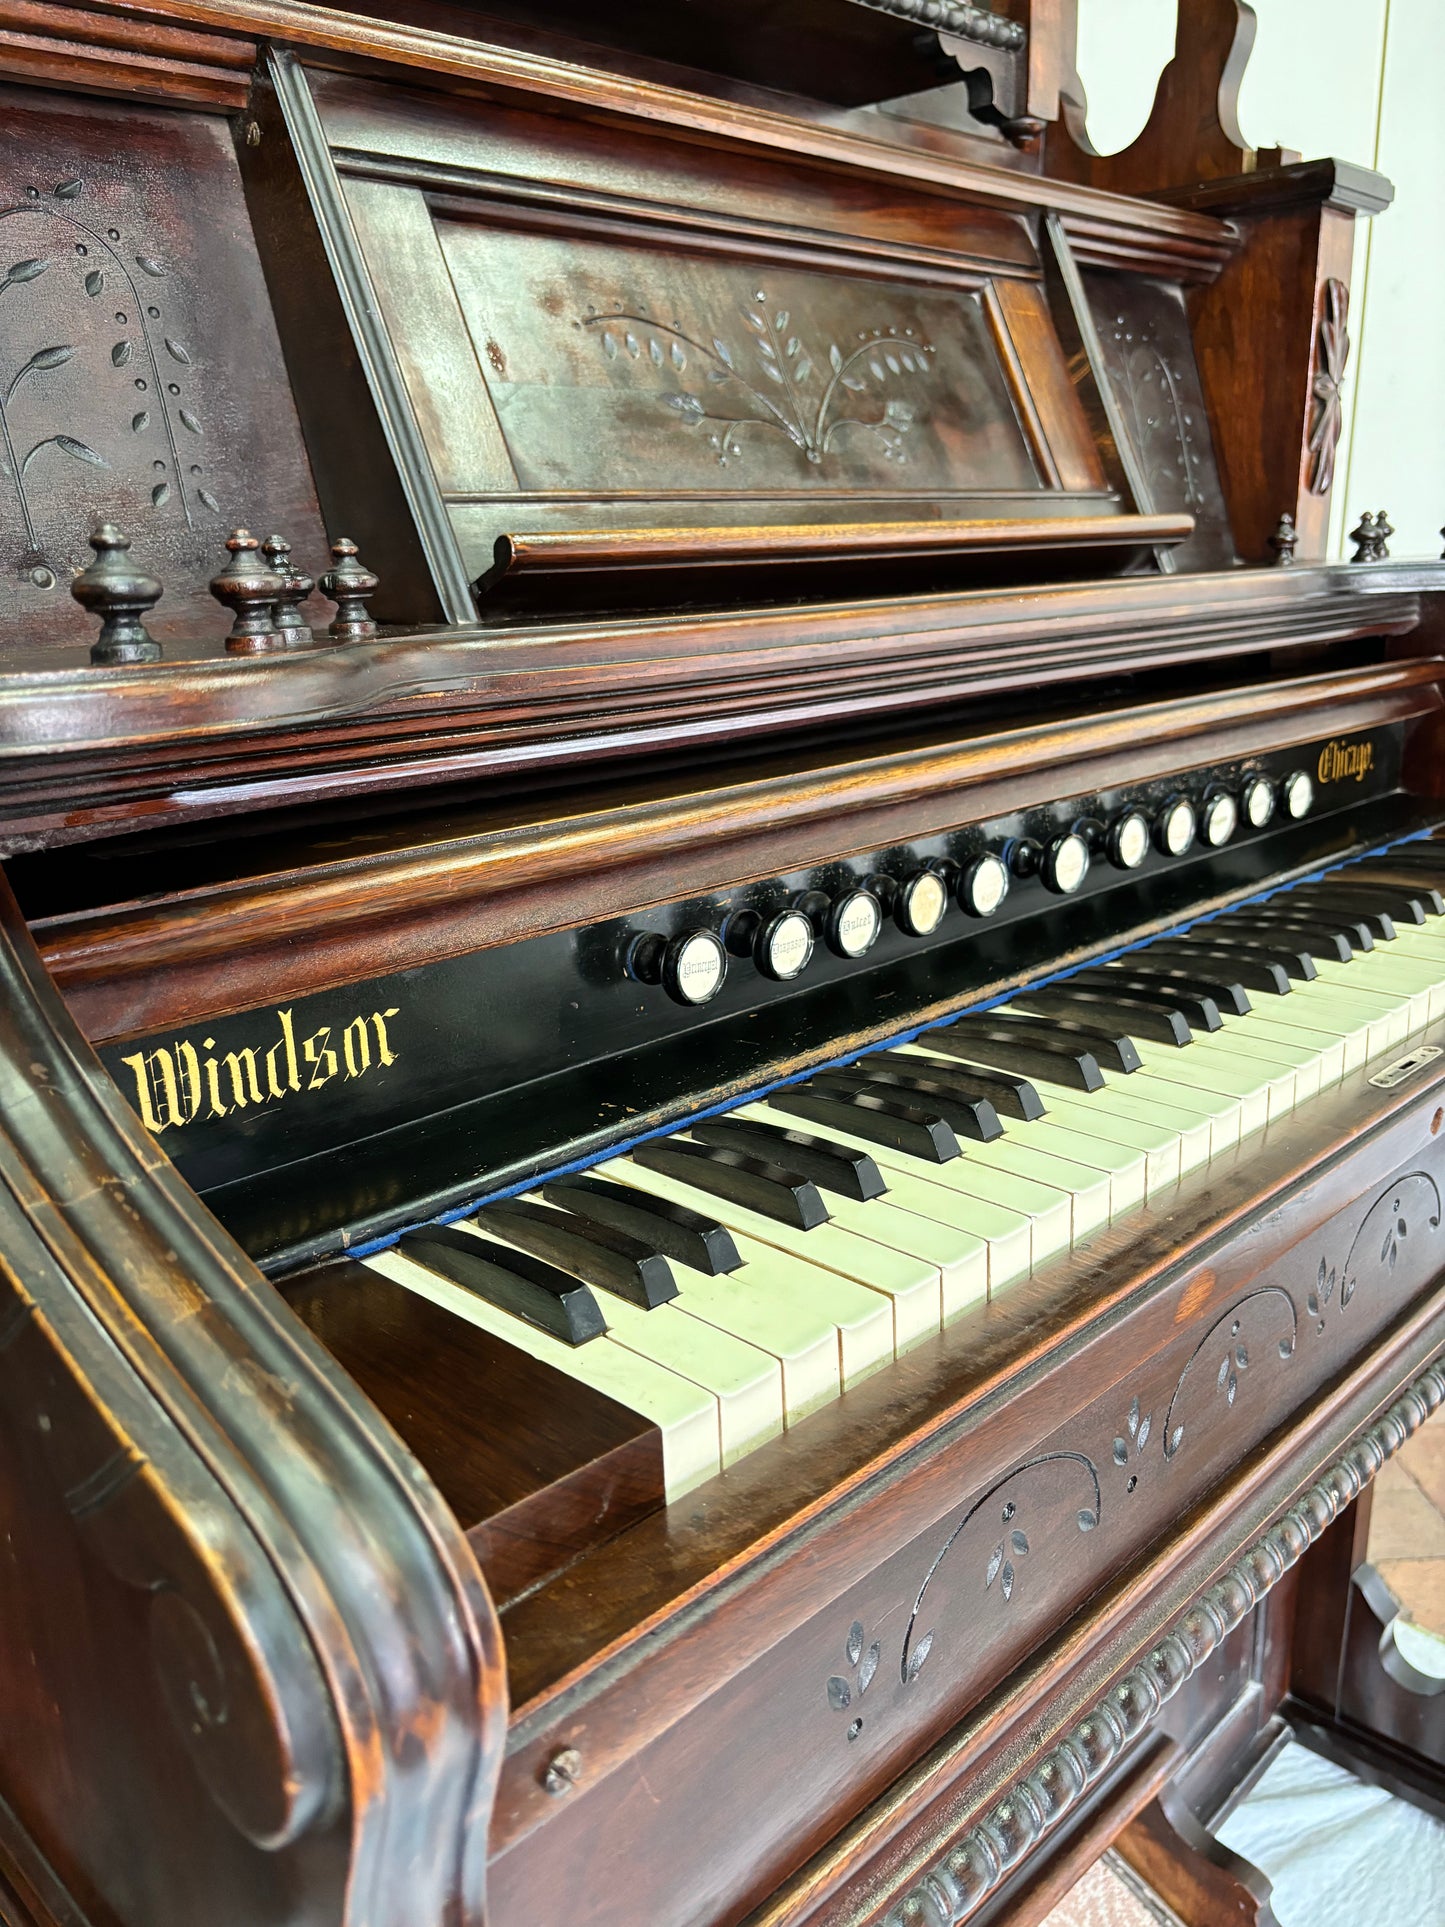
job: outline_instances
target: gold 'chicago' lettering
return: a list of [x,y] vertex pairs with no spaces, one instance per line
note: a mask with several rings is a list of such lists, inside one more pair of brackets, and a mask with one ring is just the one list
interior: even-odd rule
[[1362,782],[1374,766],[1374,744],[1370,741],[1353,742],[1334,740],[1324,746],[1319,757],[1317,773],[1320,784],[1329,784],[1346,780]]
[[278,1033],[273,1040],[221,1051],[213,1037],[183,1038],[132,1053],[121,1060],[134,1082],[133,1104],[147,1129],[157,1135],[203,1120],[222,1119],[275,1104],[303,1091],[319,1091],[338,1077],[349,1082],[397,1062],[388,1024],[401,1013],[397,1006],[355,1017],[337,1032],[334,1025],[323,1025],[306,1037],[298,1037],[293,1008],[274,1012]]

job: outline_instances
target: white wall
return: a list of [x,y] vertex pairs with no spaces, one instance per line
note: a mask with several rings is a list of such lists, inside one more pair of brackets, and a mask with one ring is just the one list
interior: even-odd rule
[[[1445,113],[1445,0],[1253,0],[1260,28],[1239,101],[1242,132],[1253,147],[1287,146],[1310,158],[1331,155],[1379,168],[1396,184],[1396,203],[1383,217],[1358,223],[1351,326],[1354,348],[1346,391],[1342,466],[1334,497],[1334,552],[1349,553],[1344,535],[1365,508],[1386,508],[1398,532],[1391,554],[1439,555],[1445,511]],[[1089,130],[1096,147],[1108,153],[1128,145],[1146,121],[1158,75],[1172,53],[1178,0],[1079,0],[1079,66],[1089,101]]]

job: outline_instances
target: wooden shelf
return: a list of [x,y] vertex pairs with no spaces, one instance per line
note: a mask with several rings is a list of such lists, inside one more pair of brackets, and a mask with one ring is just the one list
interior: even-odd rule
[[1192,516],[1168,514],[939,521],[908,520],[859,523],[514,532],[496,538],[493,567],[474,584],[483,611],[499,602],[528,604],[640,602],[687,592],[702,571],[727,569],[728,593],[735,596],[741,576],[795,591],[810,570],[869,569],[885,563],[894,571],[927,564],[930,580],[949,579],[966,586],[981,579],[980,565],[990,558],[1009,557],[1012,582],[1029,572],[1026,558],[1037,557],[1040,573],[1059,578],[1070,555],[1088,555],[1091,574],[1108,562],[1120,569],[1187,540],[1195,528]]

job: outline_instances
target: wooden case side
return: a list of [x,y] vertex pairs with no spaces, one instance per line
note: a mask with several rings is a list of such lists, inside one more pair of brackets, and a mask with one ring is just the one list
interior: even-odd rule
[[499,1631],[483,1582],[456,1526],[418,1468],[191,1194],[133,1119],[54,992],[6,888],[0,915],[0,1411],[7,1554],[0,1582],[3,1795],[32,1857],[101,1922],[150,1927],[283,1916],[309,1927],[379,1918],[418,1926],[481,1915],[485,1825],[507,1713]]

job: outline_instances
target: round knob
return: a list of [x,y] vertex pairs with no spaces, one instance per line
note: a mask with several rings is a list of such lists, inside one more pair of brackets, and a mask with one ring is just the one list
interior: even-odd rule
[[1205,841],[1210,847],[1217,848],[1228,842],[1238,826],[1239,812],[1236,800],[1231,793],[1219,791],[1206,799],[1203,817],[1203,832]]
[[1115,819],[1108,831],[1107,849],[1110,862],[1117,868],[1131,870],[1139,868],[1147,857],[1150,840],[1150,830],[1147,818],[1140,810],[1129,810]]
[[1005,856],[1012,873],[1017,878],[1026,879],[1038,873],[1043,855],[1043,847],[1036,839],[1024,837],[1011,840],[1005,847]]
[[1243,794],[1244,815],[1252,828],[1262,829],[1268,825],[1273,818],[1276,808],[1276,797],[1273,784],[1266,777],[1256,776],[1246,784]]
[[1291,819],[1299,820],[1308,814],[1314,802],[1314,783],[1305,770],[1296,770],[1286,777],[1282,791],[1285,810]]
[[1156,844],[1164,854],[1176,857],[1184,856],[1193,847],[1197,830],[1197,818],[1194,806],[1188,798],[1176,797],[1167,802],[1157,818],[1154,827]]
[[661,984],[670,998],[688,1007],[706,1004],[716,996],[726,977],[728,964],[727,953],[722,940],[710,930],[693,929],[668,940],[654,934],[640,936],[631,944],[626,965],[629,974],[643,983]]
[[900,887],[894,907],[895,918],[903,932],[913,936],[929,936],[939,927],[948,906],[948,892],[945,880],[932,869],[920,869],[907,878]]
[[1082,817],[1071,826],[1074,832],[1083,838],[1092,856],[1097,856],[1105,850],[1107,841],[1107,832],[1105,823],[1097,817]]
[[1062,895],[1073,895],[1082,885],[1089,871],[1091,859],[1087,841],[1076,832],[1071,831],[1052,840],[1044,853],[1041,868],[1042,881],[1049,890]]
[[826,914],[824,937],[829,949],[836,955],[851,960],[862,957],[874,946],[881,931],[882,909],[877,896],[867,889],[854,889],[844,893],[833,901]]
[[752,950],[754,961],[762,974],[774,981],[790,981],[799,976],[811,960],[815,941],[813,927],[808,917],[801,910],[791,909],[780,912],[762,923],[754,939]]
[[1009,868],[998,854],[988,852],[966,865],[959,876],[956,892],[960,907],[968,914],[979,917],[992,916],[999,910],[1007,896],[1011,881]]

